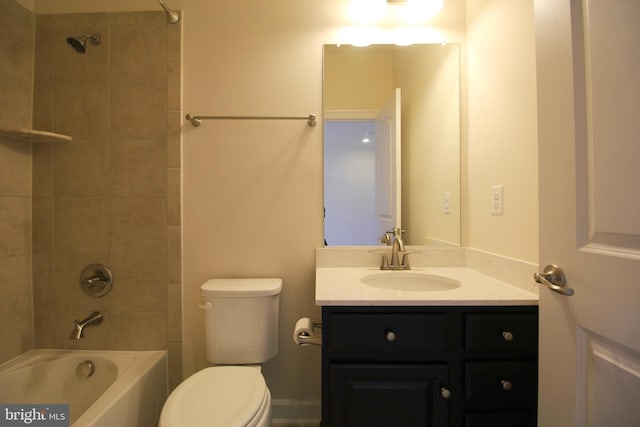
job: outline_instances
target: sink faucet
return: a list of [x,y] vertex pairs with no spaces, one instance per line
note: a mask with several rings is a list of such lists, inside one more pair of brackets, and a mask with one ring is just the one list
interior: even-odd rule
[[[404,262],[406,257],[405,252],[404,243],[402,239],[402,232],[405,231],[395,226],[393,229],[394,238],[392,246],[392,252],[390,266],[397,266],[404,267]],[[407,263],[406,268],[399,268],[402,269],[410,269]],[[401,253],[402,255],[402,263],[399,259]]]
[[382,257],[380,267],[381,270],[410,270],[411,268],[408,261],[408,255],[413,252],[406,251],[402,237],[403,230],[398,227],[396,227],[384,234],[386,235],[393,234],[394,239],[392,245],[392,250],[390,260],[388,259],[387,254],[383,251],[371,251],[374,253],[381,253]]
[[71,340],[78,340],[84,337],[84,328],[88,326],[101,324],[103,320],[103,315],[99,312],[93,312],[86,318],[82,320],[75,320],[75,325],[69,338]]
[[387,246],[391,246],[391,235],[392,231],[388,231],[384,233],[383,233],[381,237],[380,238],[380,243],[385,245]]

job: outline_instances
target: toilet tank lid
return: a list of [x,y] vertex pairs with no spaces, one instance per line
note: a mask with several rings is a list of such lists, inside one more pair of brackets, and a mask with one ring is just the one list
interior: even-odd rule
[[282,278],[215,278],[207,281],[201,287],[202,295],[206,297],[245,297],[268,296],[279,294],[282,288]]

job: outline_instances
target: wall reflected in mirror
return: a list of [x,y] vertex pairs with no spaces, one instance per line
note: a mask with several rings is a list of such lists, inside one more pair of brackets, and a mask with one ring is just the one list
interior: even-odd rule
[[[429,246],[458,246],[460,242],[460,90],[459,49],[457,45],[434,44],[405,46],[377,45],[363,47],[324,45],[324,163],[325,241],[328,246],[377,245],[380,241],[380,186],[387,186],[397,193],[387,197],[398,200],[396,224],[405,230],[404,239],[406,244]],[[396,88],[401,94],[399,105],[399,161],[397,167],[398,187],[384,180],[388,171],[380,175],[380,158],[375,151],[380,139],[386,140],[388,128],[376,128],[376,120]],[[394,158],[383,158],[382,163],[395,162]]]

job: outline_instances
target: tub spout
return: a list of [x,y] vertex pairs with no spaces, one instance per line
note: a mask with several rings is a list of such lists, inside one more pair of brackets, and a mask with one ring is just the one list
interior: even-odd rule
[[101,324],[103,320],[103,315],[99,312],[93,312],[86,318],[82,320],[75,320],[75,324],[71,334],[69,338],[71,340],[78,340],[84,337],[84,328],[88,326]]

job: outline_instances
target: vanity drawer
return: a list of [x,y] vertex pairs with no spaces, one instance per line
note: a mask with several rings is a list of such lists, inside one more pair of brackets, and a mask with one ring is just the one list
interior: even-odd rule
[[503,361],[501,362],[471,362],[465,364],[464,397],[470,407],[483,408],[535,409],[537,402],[537,363],[525,361],[509,362]]
[[331,332],[329,340],[329,349],[334,359],[344,356],[358,355],[362,360],[375,360],[392,355],[396,359],[400,360],[404,359],[410,360],[422,355],[437,355],[447,352],[447,314],[384,314],[332,314],[329,319]]
[[465,352],[478,354],[485,353],[490,353],[495,356],[530,355],[533,356],[537,354],[538,333],[538,316],[534,313],[473,313],[465,315]]

